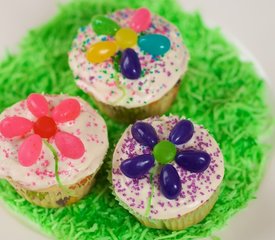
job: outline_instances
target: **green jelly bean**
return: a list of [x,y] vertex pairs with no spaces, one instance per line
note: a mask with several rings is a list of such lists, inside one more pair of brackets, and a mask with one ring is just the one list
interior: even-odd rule
[[93,17],[92,21],[92,25],[94,32],[98,35],[105,35],[114,36],[116,32],[120,29],[120,27],[116,22],[109,18],[105,16],[101,15],[97,15]]
[[173,161],[176,155],[176,150],[177,152],[175,145],[169,141],[165,140],[164,141],[160,141],[157,145],[156,144],[153,150],[153,154],[156,160],[161,164],[165,164],[169,163]]

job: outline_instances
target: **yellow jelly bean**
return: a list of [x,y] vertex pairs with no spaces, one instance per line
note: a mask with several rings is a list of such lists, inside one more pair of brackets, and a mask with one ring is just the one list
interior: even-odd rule
[[91,46],[88,50],[86,54],[86,58],[92,63],[100,63],[112,57],[117,52],[118,48],[116,42],[112,41],[102,41],[104,42],[99,42]]
[[116,32],[115,39],[117,42],[118,46],[122,49],[124,49],[132,47],[137,44],[137,33],[130,28],[121,28]]

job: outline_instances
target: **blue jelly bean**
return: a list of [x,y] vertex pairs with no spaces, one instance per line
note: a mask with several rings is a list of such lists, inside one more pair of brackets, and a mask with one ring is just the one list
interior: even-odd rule
[[178,165],[182,167],[182,168],[191,172],[198,173],[205,171],[208,167],[210,163],[211,159],[210,155],[207,153],[203,151],[191,150],[184,150],[186,151],[179,152],[176,156],[175,160]]
[[180,193],[181,189],[181,183],[180,178],[176,170],[171,164],[167,164],[162,168],[159,179],[160,189],[162,193],[166,198],[171,199],[176,199]]
[[149,146],[152,150],[154,147],[158,142],[158,138],[157,134],[155,130],[149,123],[141,122],[136,122],[131,128],[131,132],[135,140],[142,145],[147,146]]
[[150,154],[143,154],[145,155],[140,155],[126,160],[121,163],[120,168],[124,175],[130,178],[138,178],[143,176],[147,173],[148,173],[150,169],[154,166],[154,157]]
[[138,44],[141,50],[152,55],[153,56],[163,55],[170,49],[171,45],[170,41],[166,36],[158,34],[147,34],[149,35],[144,35],[139,37],[138,42]]
[[189,141],[192,137],[194,133],[194,127],[192,122],[188,120],[182,120],[178,122],[171,131],[169,135],[169,141],[177,145],[183,144]]
[[141,67],[139,59],[137,54],[133,49],[129,48],[128,48],[123,51],[122,56],[120,62],[120,66],[121,72],[126,78],[134,80],[139,78],[141,74]]

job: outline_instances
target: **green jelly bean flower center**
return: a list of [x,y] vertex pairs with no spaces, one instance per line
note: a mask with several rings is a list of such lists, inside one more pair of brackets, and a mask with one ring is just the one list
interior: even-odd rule
[[169,141],[165,140],[161,141],[155,145],[153,150],[153,154],[157,162],[158,162],[161,164],[165,164],[169,163],[173,161],[176,155],[176,148],[174,144]]

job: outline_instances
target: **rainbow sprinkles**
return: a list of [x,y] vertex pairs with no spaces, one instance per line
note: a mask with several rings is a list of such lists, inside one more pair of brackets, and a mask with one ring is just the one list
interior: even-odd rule
[[137,10],[129,9],[120,10],[105,16],[101,15],[93,17],[91,24],[80,28],[77,36],[74,40],[69,55],[69,64],[76,79],[76,83],[82,90],[91,95],[98,101],[107,104],[129,108],[141,107],[158,100],[171,90],[185,73],[189,56],[187,51],[182,41],[182,37],[177,27],[170,23],[160,16],[152,14],[148,9],[142,8]]

